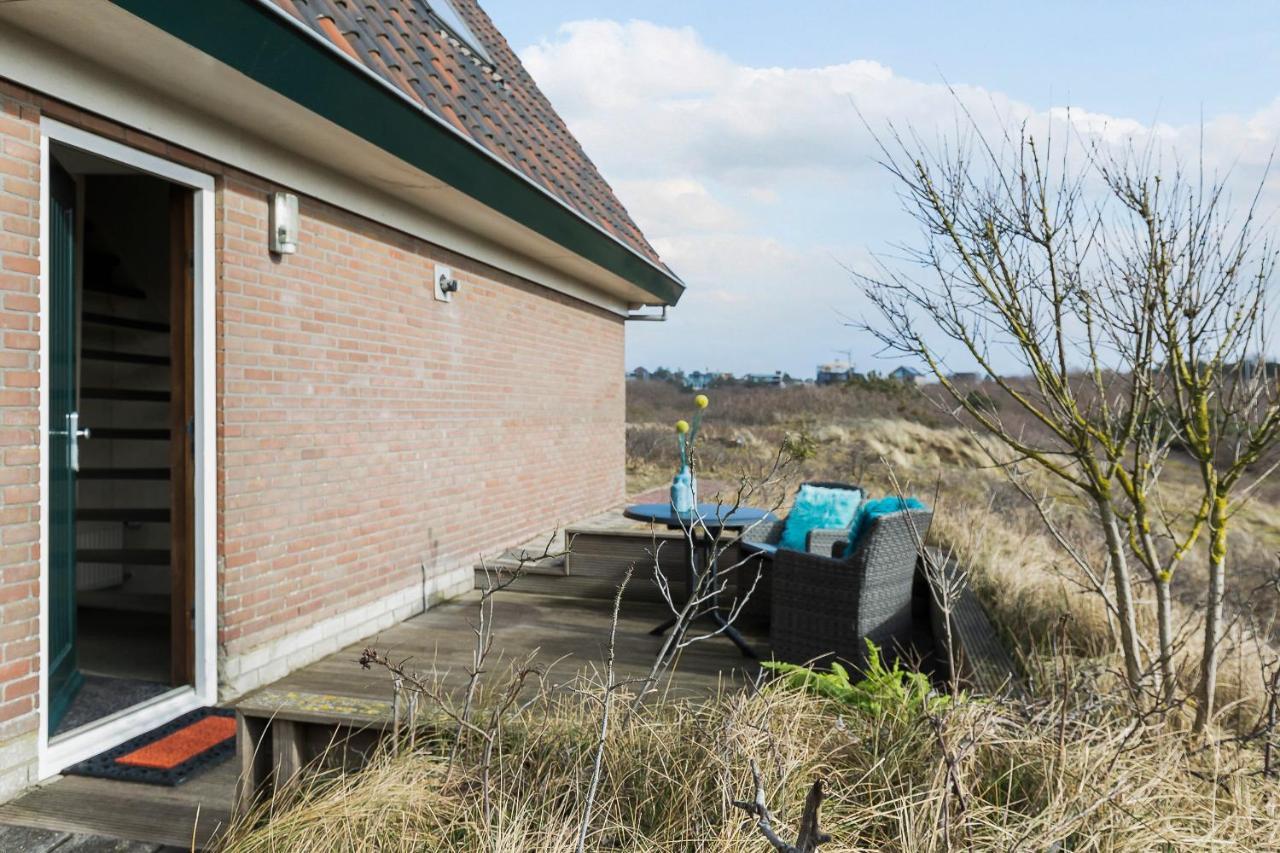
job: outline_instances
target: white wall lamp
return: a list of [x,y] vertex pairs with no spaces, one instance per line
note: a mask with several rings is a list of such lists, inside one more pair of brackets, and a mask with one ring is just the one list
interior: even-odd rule
[[300,227],[299,204],[296,194],[277,192],[270,196],[269,248],[272,253],[284,255],[297,253]]
[[445,302],[451,302],[454,293],[458,292],[459,284],[450,267],[435,265],[433,271],[434,293],[435,299]]

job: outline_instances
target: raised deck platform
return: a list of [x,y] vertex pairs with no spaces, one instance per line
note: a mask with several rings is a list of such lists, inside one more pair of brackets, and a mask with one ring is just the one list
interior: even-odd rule
[[[294,723],[309,717],[330,730],[337,721],[354,728],[382,728],[390,719],[392,687],[388,673],[362,669],[357,661],[365,646],[373,646],[397,658],[412,657],[417,668],[448,671],[447,684],[462,685],[471,656],[477,593],[443,604],[329,656],[239,701],[260,718],[283,708]],[[230,761],[175,789],[83,777],[62,777],[0,807],[0,823],[106,836],[189,848],[194,836],[197,847],[207,847],[230,818],[240,762]],[[608,641],[610,603],[601,599],[553,597],[507,590],[494,597],[495,657],[517,659],[536,649],[544,666],[559,660],[551,672],[553,681],[565,681],[584,667],[601,664]],[[683,653],[669,691],[693,697],[742,684],[756,672],[755,662],[743,659],[727,640],[702,643]],[[634,677],[645,672],[659,649],[660,640],[647,632],[667,614],[664,608],[649,602],[633,601],[628,594],[618,627],[617,666],[620,677]],[[763,654],[767,654],[767,640],[753,636]]]
[[[243,730],[244,741],[259,744],[255,763],[242,756],[173,789],[72,776],[53,781],[0,808],[0,822],[64,833],[87,833],[188,849],[208,847],[231,818],[238,777],[264,778],[280,767],[289,775],[340,731],[351,736],[350,747],[356,754],[368,748],[391,720],[393,692],[388,673],[359,667],[360,651],[370,645],[398,659],[412,657],[415,669],[448,672],[446,684],[462,686],[471,657],[478,592],[444,604],[331,655],[239,700]],[[617,667],[620,678],[645,674],[661,643],[647,632],[668,615],[653,582],[653,549],[660,542],[663,569],[674,579],[682,574],[679,534],[623,519],[619,511],[596,516],[562,530],[551,551],[572,547],[571,555],[538,561],[527,567],[528,574],[495,598],[495,657],[511,660],[538,649],[538,661],[555,665],[551,681],[564,682],[581,669],[602,662],[607,642],[612,597],[627,566],[636,565],[618,626]],[[962,681],[978,692],[1018,692],[1016,667],[972,593],[966,591],[952,616]],[[692,697],[743,684],[757,672],[755,662],[743,659],[729,642],[713,639],[684,652],[668,691]],[[761,595],[741,626],[763,656],[768,656],[766,595]],[[484,562],[491,569],[518,565],[520,552],[536,555],[547,549],[548,534]],[[283,726],[268,739],[265,721]],[[484,586],[484,570],[477,568],[478,586]]]

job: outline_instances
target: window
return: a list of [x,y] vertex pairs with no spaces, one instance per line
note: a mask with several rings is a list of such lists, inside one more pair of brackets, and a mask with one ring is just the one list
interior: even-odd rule
[[494,64],[493,60],[468,25],[451,0],[433,0],[429,3],[423,0],[423,4],[460,42],[490,65]]

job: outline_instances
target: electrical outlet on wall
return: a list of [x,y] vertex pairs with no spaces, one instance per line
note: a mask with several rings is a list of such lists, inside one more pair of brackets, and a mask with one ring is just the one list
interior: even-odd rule
[[444,302],[451,302],[454,294],[458,291],[459,285],[450,267],[436,264],[434,268],[433,277],[433,287],[435,299]]

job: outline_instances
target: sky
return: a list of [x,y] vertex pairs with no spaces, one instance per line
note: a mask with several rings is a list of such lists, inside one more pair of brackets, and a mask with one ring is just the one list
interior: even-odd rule
[[[615,0],[480,0],[663,258],[689,287],[667,322],[628,325],[627,365],[813,376],[817,364],[851,357],[858,369],[890,371],[900,360],[882,355],[870,334],[849,322],[875,318],[848,270],[868,271],[873,259],[917,238],[918,230],[898,201],[892,177],[877,163],[874,135],[894,124],[933,139],[955,127],[957,99],[977,106],[984,128],[1061,120],[1069,107],[1072,122],[1109,141],[1155,138],[1175,149],[1195,148],[1242,181],[1256,180],[1280,137],[1280,20],[1266,4],[1182,2],[964,3],[705,0],[622,2]],[[971,368],[952,353],[951,368]]]

